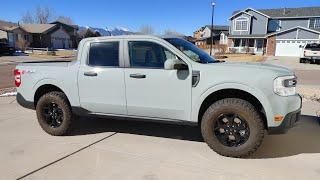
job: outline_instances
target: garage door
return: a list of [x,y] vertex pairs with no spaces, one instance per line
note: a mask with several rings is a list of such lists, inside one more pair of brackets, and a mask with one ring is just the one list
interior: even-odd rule
[[319,40],[277,40],[276,43],[276,50],[275,55],[278,56],[285,56],[300,57],[302,53],[302,47],[307,43],[319,42]]
[[63,48],[63,40],[60,38],[56,37],[52,37],[52,45],[54,49],[59,49]]

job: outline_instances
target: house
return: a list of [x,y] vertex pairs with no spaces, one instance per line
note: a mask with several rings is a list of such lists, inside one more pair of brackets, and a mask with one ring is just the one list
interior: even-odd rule
[[229,28],[228,26],[216,25],[212,26],[212,29],[210,24],[205,26],[200,28],[196,31],[194,33],[194,37],[196,40],[195,44],[201,48],[205,48],[206,49],[210,47],[211,41],[211,32],[212,30],[213,41],[213,45],[226,44],[227,44],[227,41],[229,32]]
[[301,47],[307,43],[316,42],[320,42],[320,7],[302,7],[300,8],[290,8],[268,9],[257,9],[249,8],[239,11],[235,11],[231,17],[229,18],[230,22],[229,34],[228,41],[229,51],[240,53],[248,53],[263,54],[273,56],[294,56],[299,57],[301,52]]
[[24,42],[25,46],[37,48],[51,48],[55,49],[66,48],[73,48],[77,47],[76,41],[76,37],[77,27],[72,25],[68,25],[57,21],[50,24],[21,24],[9,23],[0,25],[0,29],[7,34],[7,38],[5,38],[9,45],[19,49],[20,44]]

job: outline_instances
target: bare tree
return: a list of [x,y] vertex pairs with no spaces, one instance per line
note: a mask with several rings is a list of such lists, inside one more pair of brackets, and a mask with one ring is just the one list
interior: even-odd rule
[[143,25],[142,27],[141,25],[139,32],[142,34],[149,35],[153,35],[155,32],[153,27],[149,25]]
[[168,29],[164,31],[164,35],[167,36],[185,36],[183,34],[176,31],[174,30]]
[[35,23],[35,22],[34,18],[30,12],[31,11],[27,11],[22,17],[21,21],[26,24],[31,24]]
[[52,9],[48,7],[45,7],[39,6],[34,10],[36,11],[27,11],[22,17],[21,21],[24,23],[31,24],[33,23],[44,24],[48,23],[53,20],[53,14],[54,14]]
[[73,20],[69,17],[65,16],[59,16],[57,19],[57,21],[59,21],[66,24],[73,25],[74,24]]
[[44,7],[38,6],[36,10],[35,16],[36,22],[40,24],[44,24],[48,23],[52,20],[53,16],[53,10],[48,7]]

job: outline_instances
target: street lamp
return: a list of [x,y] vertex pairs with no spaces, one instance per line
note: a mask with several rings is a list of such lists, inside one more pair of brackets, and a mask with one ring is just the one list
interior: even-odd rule
[[212,9],[211,24],[210,35],[211,39],[210,48],[210,56],[212,56],[212,52],[213,40],[213,31],[212,33],[213,29],[213,25],[214,11],[215,3],[213,2],[211,3]]

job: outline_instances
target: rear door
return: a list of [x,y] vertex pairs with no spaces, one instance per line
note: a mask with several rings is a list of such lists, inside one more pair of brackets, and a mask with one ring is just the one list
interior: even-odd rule
[[113,114],[126,115],[127,113],[126,108],[125,91],[124,74],[124,70],[121,66],[122,50],[122,41],[116,40],[108,40],[106,41],[96,42],[92,42],[88,45],[89,47],[87,52],[87,59],[86,63],[82,63],[80,67],[78,76],[79,94],[80,101],[81,107],[86,109],[94,113]]
[[191,102],[191,90],[192,84],[191,80],[192,76],[190,74],[191,67],[189,65],[189,70],[164,70],[164,64],[167,59],[178,58],[177,56],[165,47],[152,40],[135,40],[124,41],[124,46],[127,51],[125,53],[125,60],[129,65],[129,67],[125,69],[126,95],[127,99],[127,107],[128,115],[133,116],[156,118],[179,120],[189,120],[190,116]]

